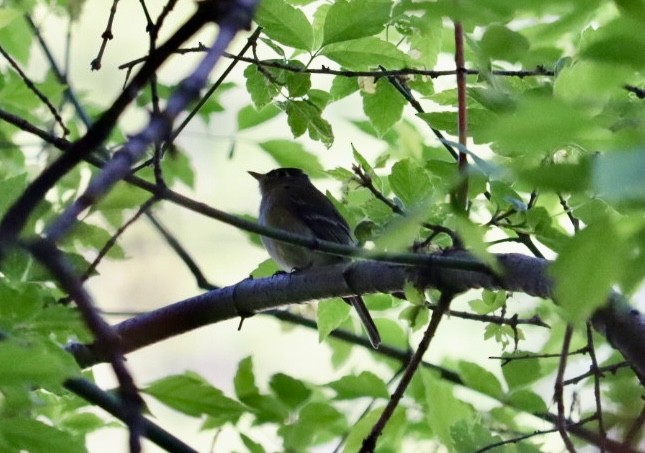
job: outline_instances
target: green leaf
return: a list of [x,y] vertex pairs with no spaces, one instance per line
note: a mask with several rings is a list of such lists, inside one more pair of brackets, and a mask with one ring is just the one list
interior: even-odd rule
[[548,409],[546,404],[542,398],[537,394],[530,390],[524,389],[518,390],[511,393],[507,396],[506,400],[511,406],[530,413],[546,413]]
[[[311,88],[311,74],[304,72],[299,72],[287,70],[283,70],[284,74],[284,82],[291,97],[301,97],[306,95]],[[303,63],[297,60],[287,60],[286,63],[290,66],[304,70],[305,66]]]
[[267,259],[259,264],[256,269],[251,272],[251,277],[254,278],[270,277],[280,270],[277,264],[271,259]]
[[0,214],[4,214],[9,207],[22,193],[26,187],[26,174],[23,174],[15,176],[0,181],[0,193],[2,193],[2,197],[0,197]]
[[246,88],[256,108],[260,110],[272,101],[275,96],[279,93],[279,88],[273,81],[268,79],[255,65],[249,65],[244,71],[244,76],[246,79]]
[[472,362],[460,361],[458,367],[460,375],[468,387],[495,398],[499,398],[503,396],[503,390],[501,385],[496,376],[484,368],[477,364]]
[[179,152],[170,153],[163,161],[164,176],[166,177],[166,183],[169,185],[173,185],[176,181],[180,181],[189,188],[194,188],[195,180],[195,172],[191,164],[191,161],[188,154],[182,150],[176,150]]
[[618,18],[598,30],[588,44],[581,49],[580,53],[581,57],[609,64],[621,66],[627,66],[637,70],[642,69],[645,65],[645,40],[642,31],[642,23],[634,20],[622,18]]
[[293,167],[300,168],[305,171],[308,175],[315,178],[320,176],[325,172],[317,157],[308,151],[299,143],[287,140],[276,140],[264,141],[258,145],[272,157],[280,167]]
[[142,391],[154,397],[166,405],[186,414],[196,417],[203,415],[208,415],[220,425],[227,422],[235,423],[247,410],[243,405],[236,401],[227,397],[218,389],[209,384],[204,378],[193,372],[188,371],[180,375],[173,375],[165,377],[152,383]]
[[515,62],[521,59],[529,49],[530,45],[529,41],[522,35],[502,25],[495,24],[488,27],[481,39],[480,46],[483,52],[490,58]]
[[485,228],[482,226],[474,223],[469,219],[462,216],[455,216],[455,222],[459,236],[463,241],[467,249],[471,251],[475,256],[486,264],[494,268],[498,266],[496,259],[488,252],[486,243],[484,241]]
[[525,166],[518,167],[515,171],[516,176],[527,184],[536,188],[560,192],[575,192],[587,190],[591,183],[592,159],[581,159],[581,161],[575,164],[542,165],[538,167],[532,167],[528,168]]
[[[412,50],[411,55],[426,68],[434,68],[437,62],[438,56],[442,48],[444,29],[441,16],[426,12],[422,17],[410,16],[407,18],[410,22],[411,29],[407,37]],[[413,85],[417,80],[423,83],[427,86],[432,87],[432,82],[429,80],[424,80],[420,78],[414,78]]]
[[251,438],[240,432],[240,437],[246,448],[248,449],[249,453],[265,453],[266,450],[263,448],[261,444],[254,442]]
[[[499,436],[493,436],[489,427],[476,420],[460,420],[450,427],[450,434],[452,438],[455,451],[461,453],[467,453],[479,450],[484,447],[491,445],[502,440]],[[496,449],[490,450],[495,451]]]
[[0,341],[0,363],[5,365],[0,373],[0,385],[5,386],[38,386],[60,384],[66,379],[79,374],[78,367],[72,358],[58,346],[32,340],[28,346],[19,345],[9,340]]
[[8,8],[0,8],[0,29],[4,28],[23,14],[20,11]]
[[545,153],[564,147],[573,142],[584,143],[594,136],[594,120],[587,110],[569,105],[554,98],[542,97],[524,97],[521,103],[514,112],[500,115],[483,124],[479,133],[481,141],[492,141],[497,142],[494,150],[500,154],[511,157],[523,155],[530,159],[529,163],[540,162]]
[[380,33],[389,19],[391,6],[391,2],[387,0],[337,0],[331,6],[327,12],[324,26],[324,36],[322,45],[365,37],[371,36]]
[[280,401],[289,407],[294,409],[302,405],[308,400],[312,393],[312,391],[301,381],[282,373],[277,373],[272,376],[269,383],[271,388]]
[[364,397],[373,398],[388,398],[389,394],[386,384],[373,373],[365,371],[356,376],[352,375],[345,376],[339,380],[325,384],[336,392],[335,399],[344,400]]
[[642,172],[645,168],[645,149],[632,151],[604,153],[593,160],[592,175],[592,184],[594,189],[605,199],[610,202],[638,203],[645,206],[645,179]]
[[330,88],[329,92],[333,100],[336,101],[350,95],[355,92],[359,90],[359,85],[357,79],[353,77],[345,77],[340,75],[334,77],[331,88]]
[[407,300],[414,305],[419,306],[425,306],[426,300],[424,295],[422,291],[411,282],[407,280],[404,285],[404,292],[406,300]]
[[255,378],[253,372],[253,364],[252,357],[249,356],[243,359],[239,362],[237,372],[234,378],[234,386],[236,395],[239,400],[243,402],[250,397],[259,395],[259,390],[255,384]]
[[307,447],[329,441],[346,430],[347,423],[342,413],[328,404],[320,402],[307,404],[300,412],[298,420],[294,423],[282,426],[278,429],[278,433],[284,438],[284,449],[291,451],[299,451],[308,450]]
[[472,409],[455,397],[450,386],[436,377],[429,371],[422,369],[420,375],[422,380],[425,396],[425,419],[429,426],[444,445],[448,446],[452,445],[453,440],[450,432],[451,428],[455,423],[472,415]]
[[551,268],[551,274],[555,279],[555,299],[563,310],[563,315],[567,321],[575,323],[586,321],[596,309],[606,302],[611,287],[621,275],[626,251],[621,237],[614,223],[608,219],[590,225],[580,231],[566,243]]
[[310,101],[290,100],[282,104],[287,114],[288,123],[295,138],[303,135],[307,130],[311,139],[322,142],[328,149],[333,143],[334,137],[330,123],[321,117],[322,112],[321,109]]
[[[538,358],[521,358],[519,359],[512,360],[502,366],[502,372],[509,387],[512,390],[522,387],[539,379],[542,375],[541,366]],[[508,358],[516,356],[522,357],[532,355],[532,353],[524,351],[517,351],[510,354],[504,354],[503,357]]]
[[506,303],[507,295],[505,291],[496,291],[484,290],[482,293],[482,300],[473,300],[469,302],[470,307],[477,313],[482,314],[488,314],[500,308]]
[[33,453],[46,453],[53,452],[76,453],[82,453],[86,452],[85,446],[69,433],[56,429],[56,428],[37,420],[27,418],[11,417],[3,417],[0,427],[0,446],[3,451],[23,451]]
[[349,69],[354,70],[367,69],[381,65],[389,69],[402,68],[411,65],[411,60],[407,55],[392,44],[386,41],[373,37],[367,37],[354,40],[331,44],[328,45],[322,49],[321,53],[330,59]]
[[255,20],[263,29],[264,33],[271,38],[285,45],[304,50],[310,50],[313,42],[313,33],[311,25],[302,11],[293,7],[283,0],[262,0],[260,3],[256,13]]
[[381,138],[401,117],[403,109],[407,102],[405,99],[386,78],[382,78],[376,84],[376,89],[372,94],[365,91],[361,91],[361,95],[363,99],[363,110]]
[[[405,409],[400,404],[394,411],[378,440],[378,446],[377,451],[381,452],[397,452],[406,451],[401,448],[401,443],[404,435],[409,431],[410,421]],[[358,420],[351,428],[345,441],[344,453],[358,452],[361,448],[364,440],[370,433],[373,427],[378,421],[383,411],[383,408],[377,408],[369,412]]]
[[24,66],[28,64],[33,35],[34,36],[26,21],[23,17],[9,17],[14,14],[13,10],[7,9],[2,9],[7,12],[6,14],[4,27],[0,27],[0,41],[4,50],[16,60]]
[[427,325],[429,318],[429,310],[427,307],[418,305],[413,305],[403,309],[399,315],[399,319],[407,322],[412,329],[416,331]]
[[339,298],[335,298],[328,300],[322,301],[318,304],[317,323],[320,342],[324,341],[329,335],[333,331],[339,327],[345,320],[349,318],[350,306]]
[[397,162],[392,168],[391,174],[388,179],[391,189],[401,200],[406,207],[411,207],[426,200],[432,189],[430,178],[425,169],[410,159],[404,159]]

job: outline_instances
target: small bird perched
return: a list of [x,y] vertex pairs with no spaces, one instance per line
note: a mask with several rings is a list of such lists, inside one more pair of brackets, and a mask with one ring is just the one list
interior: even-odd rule
[[[314,186],[304,172],[297,168],[279,168],[264,174],[249,171],[248,173],[259,181],[261,196],[259,223],[263,225],[300,235],[343,244],[354,245],[355,241],[347,223],[327,197]],[[307,248],[262,236],[261,240],[269,254],[284,271],[335,264],[349,259],[314,251]],[[351,296],[343,299],[355,308],[374,348],[378,348],[381,342],[379,333],[361,297]]]

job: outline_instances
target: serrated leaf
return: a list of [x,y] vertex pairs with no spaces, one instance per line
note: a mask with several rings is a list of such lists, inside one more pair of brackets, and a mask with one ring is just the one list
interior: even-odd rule
[[424,201],[431,191],[432,187],[428,173],[420,165],[409,159],[405,159],[397,162],[392,168],[391,174],[388,179],[392,191],[399,197],[406,207],[411,207]]
[[261,109],[271,102],[275,96],[279,93],[279,88],[274,82],[270,80],[254,65],[249,65],[244,71],[244,76],[246,79],[246,88],[256,108]]
[[333,330],[337,329],[349,316],[350,310],[350,306],[338,298],[322,301],[318,304],[317,323],[320,343],[325,340]]
[[322,118],[322,112],[319,107],[308,101],[295,100],[291,100],[283,103],[287,116],[287,120],[294,137],[299,137],[308,131],[309,137],[314,140],[319,141],[329,148],[333,143],[334,138],[331,126],[329,122]]
[[374,35],[380,33],[389,19],[391,6],[391,2],[386,0],[338,0],[333,3],[327,12],[324,27],[323,46],[331,43],[350,40]]
[[342,66],[354,70],[365,69],[381,65],[389,69],[403,68],[409,66],[411,61],[407,55],[392,44],[386,41],[373,37],[367,37],[348,41],[330,44],[322,49],[321,54],[338,63]]
[[283,0],[262,0],[259,5],[256,13],[255,20],[263,28],[263,32],[268,36],[285,45],[304,50],[310,50],[313,42],[313,33],[311,25],[307,19],[305,14],[299,9],[293,7]]
[[382,78],[377,82],[375,91],[372,94],[365,91],[361,91],[361,95],[363,99],[363,109],[372,124],[380,137],[384,135],[401,117],[403,109],[407,102],[403,96],[392,85],[386,78]]
[[352,375],[345,376],[338,380],[325,384],[336,392],[336,399],[343,400],[365,397],[374,398],[388,398],[389,394],[387,387],[383,381],[373,373],[365,371],[356,376]]

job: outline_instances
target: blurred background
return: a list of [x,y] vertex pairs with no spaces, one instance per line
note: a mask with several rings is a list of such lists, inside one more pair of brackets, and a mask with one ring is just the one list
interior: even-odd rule
[[[193,370],[230,396],[238,361],[252,354],[258,386],[265,388],[269,375],[281,372],[315,383],[324,383],[366,369],[379,374],[379,365],[370,359],[370,351],[354,351],[349,361],[339,370],[330,369],[329,348],[319,343],[317,333],[303,328],[285,326],[266,316],[256,316],[245,321],[240,331],[237,320],[212,325],[148,347],[129,355],[127,364],[140,386],[167,375]],[[239,84],[219,97],[225,111],[212,114],[207,122],[196,116],[176,141],[180,150],[188,155],[196,175],[194,189],[179,184],[174,189],[194,199],[228,212],[241,215],[256,215],[259,199],[256,181],[246,174],[247,169],[265,173],[277,165],[257,144],[264,140],[289,136],[285,115],[280,115],[264,125],[237,133],[236,115],[239,109],[249,103],[242,74],[246,64],[239,64],[229,79]],[[189,271],[149,222],[142,218],[126,231],[118,243],[128,253],[125,261],[104,261],[87,285],[97,305],[108,313],[127,313],[148,311],[201,293]],[[101,44],[101,34],[106,25],[110,3],[90,0],[83,4],[80,20],[71,24],[75,38],[70,47],[68,76],[73,90],[82,94],[83,100],[95,106],[108,106],[122,89],[127,74],[117,66],[146,55],[149,42],[139,2],[120,2],[113,26],[114,39],[108,42],[100,71],[91,71],[90,66]],[[268,256],[263,249],[251,243],[246,233],[168,203],[159,203],[153,211],[194,258],[210,282],[219,286],[231,285],[245,278]],[[351,144],[369,159],[384,150],[385,145],[358,130],[347,120],[363,118],[359,97],[353,95],[328,107],[324,116],[333,126],[336,140],[330,149],[306,139],[299,141],[318,156],[325,169],[350,168],[352,163]],[[443,323],[426,359],[434,363],[444,358],[457,358],[482,363],[501,353],[498,343],[483,340],[485,325],[452,318]],[[200,451],[230,451],[241,448],[237,436],[224,430],[215,435],[213,431],[200,432],[200,420],[178,414],[148,398],[148,403],[155,421]],[[68,24],[59,17],[37,10],[33,15],[60,64],[65,60],[65,35]],[[89,451],[98,452],[125,451],[127,432],[121,428],[106,428],[90,436]],[[160,72],[160,83],[174,85],[189,73],[201,54],[188,54],[171,60]],[[147,121],[146,110],[132,105],[120,122],[124,133],[136,133]],[[34,79],[48,70],[48,64],[40,49],[33,48],[28,70]],[[111,369],[105,365],[95,366],[96,381],[104,389],[116,385]],[[194,9],[193,2],[178,2],[168,20],[177,24]],[[217,31],[214,27],[189,41],[190,46],[209,45]],[[539,345],[546,338],[538,328],[525,327],[529,341]],[[340,185],[331,182],[314,181],[319,188],[339,195]],[[267,430],[266,437],[255,439],[278,450],[281,444]],[[514,296],[517,305],[526,304],[528,312],[536,304],[530,297]],[[239,36],[228,52],[236,54],[245,42],[245,36]],[[439,67],[452,68],[454,64],[450,55],[441,56]],[[111,324],[125,319],[125,315],[111,314],[107,318]],[[229,59],[220,62],[212,80],[228,65]],[[452,82],[446,78],[435,83],[436,90]],[[145,452],[161,451],[155,446],[146,442]],[[463,300],[457,300],[454,309],[467,309]],[[315,314],[314,305],[304,306],[299,309]],[[158,15],[157,5],[149,5],[153,18]],[[491,402],[481,400],[482,410]],[[556,433],[554,445],[561,445]],[[165,27],[165,35],[174,27]],[[43,158],[36,152],[34,160]]]

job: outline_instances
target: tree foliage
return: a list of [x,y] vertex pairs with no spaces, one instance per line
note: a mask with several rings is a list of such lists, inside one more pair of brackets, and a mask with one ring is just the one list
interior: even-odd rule
[[[7,0],[0,8],[0,191],[0,365],[0,451],[86,451],[85,436],[123,420],[131,451],[138,451],[143,436],[169,451],[191,451],[191,442],[157,426],[153,416],[142,412],[143,402],[153,400],[199,421],[203,431],[235,433],[238,451],[308,451],[317,447],[347,451],[417,451],[443,446],[451,451],[543,451],[592,445],[604,451],[637,451],[644,441],[645,318],[638,310],[645,270],[645,83],[645,5],[644,1],[335,0],[202,1],[186,11],[171,0],[159,6],[140,2],[141,58],[120,61],[125,87],[105,104],[94,104],[92,94],[75,88],[66,53],[81,40],[102,38],[95,60],[75,63],[103,71],[122,5]],[[261,227],[242,212],[225,212],[176,188],[193,188],[198,177],[191,153],[178,145],[186,126],[198,122],[212,129],[220,117],[236,118],[237,133],[248,137],[270,124],[275,138],[254,140],[254,147],[280,166],[302,168],[317,181],[335,181],[343,190],[331,199],[350,223],[363,249],[320,242]],[[240,360],[228,393],[194,371],[168,375],[151,382],[134,382],[122,355],[201,326],[288,304],[346,295],[353,290],[363,292],[385,342],[378,351],[370,351],[348,307],[335,298],[319,304],[316,321],[289,311],[270,311],[276,319],[316,331],[323,344],[315,353],[337,370],[354,370],[326,383],[280,372],[258,383],[253,355]],[[188,233],[169,229],[158,220],[158,210],[170,204],[248,232],[249,243],[259,246],[257,233],[357,259],[350,291],[338,266],[271,278],[276,266],[261,262],[251,279],[219,287],[209,282],[182,243]],[[89,294],[85,285],[108,260],[118,262],[127,256],[119,237],[135,223],[149,220],[207,293],[172,305],[110,326],[99,310],[102,294]],[[482,329],[481,343],[494,344],[499,357],[432,359],[435,330],[448,328],[454,318],[462,318]],[[100,362],[110,362],[119,384],[116,393],[94,385],[91,366]],[[102,15],[108,28],[99,36],[76,35],[90,16]],[[184,71],[189,54],[199,63],[183,81],[166,77],[160,67]],[[330,152],[342,154],[347,167],[326,168],[321,157]],[[130,128],[125,109],[150,116],[136,131]],[[218,24],[213,42],[199,42],[194,35],[214,22]],[[357,107],[358,117],[332,115],[338,105]],[[356,360],[361,348],[369,351],[369,361]]]

